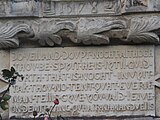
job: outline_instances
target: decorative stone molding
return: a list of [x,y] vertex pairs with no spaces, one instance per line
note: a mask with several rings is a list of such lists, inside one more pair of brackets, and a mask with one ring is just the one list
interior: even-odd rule
[[12,48],[19,47],[20,38],[22,38],[27,41],[31,40],[34,41],[38,41],[38,43],[42,46],[53,46],[56,44],[61,45],[63,38],[69,38],[72,42],[77,43],[81,43],[89,45],[89,44],[93,44],[97,45],[102,44],[109,44],[109,36],[105,35],[103,35],[103,32],[107,32],[113,29],[124,29],[128,26],[126,26],[126,22],[123,20],[114,19],[110,18],[80,18],[80,19],[73,21],[75,20],[66,21],[68,20],[58,21],[54,20],[56,19],[46,19],[40,20],[34,21],[36,20],[27,21],[23,21],[23,23],[18,23],[18,21],[14,22],[7,22],[3,25],[1,25],[0,30],[0,48]]
[[[126,44],[135,43],[148,43],[155,44],[159,43],[159,37],[160,21],[160,17],[158,16],[153,16],[151,17],[134,17],[130,20],[131,19],[121,19],[117,17],[111,18],[113,17],[108,17],[88,18],[70,19],[66,19],[60,20],[51,18],[45,19],[29,20],[23,20],[19,21],[15,20],[11,21],[1,22],[0,27],[0,48],[14,48],[19,47],[20,40],[21,41],[36,41],[39,43],[36,45],[45,46],[55,46],[55,44],[60,45],[62,45],[62,42],[65,43],[66,38],[72,41],[73,43],[78,44],[83,44],[88,45],[92,44],[97,45],[104,44],[108,44],[112,43],[112,39],[117,39],[121,44],[124,40]],[[125,34],[122,32],[125,31]]]
[[29,38],[29,40],[38,41],[38,43],[42,46],[54,46],[55,43],[59,45],[61,45],[62,41],[62,37],[61,37],[62,35],[58,33],[62,30],[76,31],[75,28],[76,30],[76,25],[71,21],[55,22],[57,21],[50,19],[52,20],[42,20],[41,22],[41,20],[37,22],[38,21],[32,21],[34,25],[32,26],[34,30],[35,37],[31,38]]
[[154,16],[152,17],[145,17],[139,18],[141,17],[134,18],[131,20],[131,24],[130,29],[128,36],[127,41],[133,41],[135,43],[145,43],[143,42],[150,43],[159,43],[159,38],[157,34],[152,31],[156,31],[156,30],[160,29],[160,17]]
[[86,45],[93,44],[97,45],[104,44],[108,44],[110,43],[109,36],[104,35],[101,33],[106,32],[107,32],[113,29],[125,29],[127,26],[125,21],[123,20],[106,19],[105,18],[101,19],[94,18],[90,19],[87,19],[83,18],[85,19],[81,19],[79,20],[78,29],[78,36],[79,42],[82,42],[84,44],[88,44]]
[[19,35],[18,37],[18,33],[22,32],[26,34],[28,34],[28,36],[32,36],[33,34],[33,32],[29,25],[22,23],[18,23],[8,22],[4,24],[2,22],[0,25],[0,48],[15,48],[19,46],[19,39],[17,39],[22,35],[20,34],[19,34],[20,36]]
[[[159,11],[159,4],[158,0],[152,1],[154,0],[104,0],[96,1],[75,0],[71,1],[65,0],[2,0],[0,3],[0,17],[5,17],[6,16],[6,20],[0,19],[0,48],[14,48],[19,47],[20,41],[37,41],[33,43],[43,46],[49,46],[62,45],[65,41],[67,39],[76,44],[83,44],[88,45],[92,44],[96,45],[113,43],[112,40],[115,39],[119,42],[123,44],[125,40],[125,44],[136,43],[141,43],[145,42],[155,44],[159,43],[158,29],[160,28],[160,17],[156,15],[152,17],[138,17],[135,15],[130,22],[130,17],[126,16],[117,16],[122,13],[133,12],[141,12],[150,11],[152,12]],[[7,17],[20,17],[19,18],[15,20],[9,20]],[[33,19],[27,18],[25,19],[21,17],[26,17],[28,16],[32,16],[38,17]],[[136,9],[139,8],[146,8],[144,9]]]

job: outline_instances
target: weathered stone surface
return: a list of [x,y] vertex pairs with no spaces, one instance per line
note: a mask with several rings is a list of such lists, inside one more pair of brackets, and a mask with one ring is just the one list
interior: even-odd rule
[[160,11],[160,1],[158,0],[121,0],[122,12],[123,13],[124,13],[128,12],[126,13],[131,12],[143,12],[152,11],[152,12],[156,11]]
[[[0,0],[0,49],[5,48],[30,47],[49,46],[49,47],[58,46],[69,46],[66,42],[70,42],[71,46],[78,45],[93,45],[120,44],[150,44],[159,45],[160,27],[160,16],[158,13],[160,10],[160,0]],[[55,60],[47,61],[49,60],[43,60],[31,61],[27,56],[25,57],[26,61],[21,61],[21,54],[28,54],[31,53],[31,60],[37,55],[33,54],[41,50],[37,51],[30,48],[27,52],[23,49],[17,50],[16,53],[21,53],[18,57],[18,61],[11,61],[20,71],[26,75],[25,81],[29,85],[35,85],[39,83],[34,81],[35,78],[37,81],[46,80],[46,76],[49,78],[48,81],[42,81],[42,84],[49,84],[62,85],[75,84],[75,88],[68,90],[65,94],[65,90],[60,92],[54,92],[54,87],[52,92],[58,94],[50,99],[53,99],[59,96],[61,104],[57,109],[59,112],[61,108],[68,111],[63,113],[64,116],[70,115],[73,116],[85,116],[83,117],[77,117],[76,120],[90,120],[88,119],[102,120],[113,119],[104,117],[105,116],[116,116],[114,119],[132,120],[147,120],[160,119],[150,117],[140,118],[148,115],[160,117],[160,89],[159,91],[160,83],[159,76],[160,63],[159,65],[160,57],[159,55],[160,49],[157,45],[155,51],[154,50],[153,46],[146,46],[143,48],[151,49],[156,54],[149,58],[134,58],[133,61],[144,61],[144,65],[150,64],[149,68],[121,69],[111,70],[115,67],[114,64],[121,60],[119,64],[122,62],[131,61],[131,58],[119,59],[106,59],[110,66],[109,70],[84,70],[80,71],[76,69],[75,71],[67,70],[50,70],[49,64],[53,63],[56,68]],[[120,93],[119,96],[131,92],[140,93],[141,99],[137,100],[138,101],[128,100],[126,96],[124,101],[105,101],[104,99],[92,101],[91,100],[96,99],[96,95],[106,93],[107,94],[115,92],[112,90],[96,90],[92,93],[82,91],[77,98],[73,99],[78,93],[79,84],[86,84],[88,81],[81,83],[75,80],[79,74],[83,73],[88,73],[105,72],[118,73],[119,77],[115,76],[110,77],[111,80],[98,81],[93,80],[93,84],[97,83],[95,89],[99,83],[104,84],[105,82],[110,83],[112,81],[119,83],[127,81],[128,84],[132,82],[137,83],[143,83],[152,81],[152,88],[143,90],[116,90]],[[94,107],[97,111],[92,111],[86,112],[88,106],[98,103],[102,104],[113,104],[127,105],[127,103],[132,104],[140,104],[138,110],[129,111],[103,110],[94,105],[91,109]],[[0,69],[9,68],[9,57],[8,52],[3,51],[0,61]],[[66,77],[65,81],[55,81],[57,74],[70,74],[74,74],[74,80]],[[84,61],[66,60],[56,61],[56,62],[60,64],[61,69],[63,69],[64,62],[69,64],[67,67],[71,67],[69,63],[84,62]],[[151,74],[147,78],[147,72],[143,74],[139,73],[140,78],[134,79],[135,74],[131,74],[131,72],[150,71],[154,73],[154,69],[156,74]],[[33,97],[38,99],[42,98],[40,106],[47,105],[51,105],[51,101],[45,103],[44,96],[40,97]],[[17,104],[20,105],[28,99],[24,99],[22,103],[17,103],[15,97],[17,93],[13,93],[14,97],[11,102],[16,101],[12,104],[12,108]],[[92,66],[89,62],[102,62],[101,59],[94,58],[96,59],[85,59],[86,62]],[[40,103],[34,99],[29,103],[25,103],[24,106],[32,106],[33,100],[35,106]],[[42,49],[48,51],[48,53],[57,50],[56,56],[62,48],[54,48],[50,50]],[[83,47],[81,49],[93,51],[91,52],[99,51],[99,49],[95,49]],[[75,51],[80,48],[63,48],[67,51]],[[65,102],[65,97],[71,95],[71,101]],[[142,47],[137,45],[137,48],[129,46],[129,50],[133,48],[138,50]],[[0,82],[0,89],[5,86],[5,82]],[[133,117],[131,118],[121,117],[115,118],[118,116],[122,116],[125,115]],[[25,110],[23,106],[22,108],[12,109],[9,110]],[[116,51],[119,47],[112,46],[109,49],[115,49]],[[30,64],[34,67],[34,71],[30,71]],[[128,74],[119,74],[125,71],[129,72]],[[16,86],[22,86],[20,80]],[[89,116],[102,116],[98,118],[94,117],[85,117],[91,115]],[[76,112],[76,107],[80,105],[78,112]],[[126,79],[119,80],[121,75]],[[3,116],[3,117],[9,115],[6,111]],[[130,75],[129,83],[126,75]],[[44,69],[47,71],[43,71],[43,65],[47,65]],[[119,48],[119,51],[124,49],[127,47]],[[26,116],[29,114],[21,114],[21,116]],[[14,91],[16,91],[21,92],[19,88]],[[38,91],[37,94],[45,94]],[[47,59],[44,52],[44,59]],[[87,94],[85,98],[82,94]],[[135,119],[136,115],[141,115]],[[18,95],[24,96],[24,93]],[[93,95],[91,94],[95,94],[95,96],[91,99]],[[145,109],[144,111],[140,111],[140,109]],[[112,51],[105,47],[108,51]],[[15,52],[11,50],[11,54]],[[60,78],[60,80],[64,80],[64,78]],[[28,97],[30,93],[26,93]],[[78,99],[83,100],[77,102]],[[70,54],[71,59],[73,54]],[[61,95],[64,95],[62,100]],[[75,106],[72,103],[74,100]],[[53,80],[49,82],[50,78]],[[88,57],[91,58],[92,54]],[[32,94],[37,95],[34,92]],[[143,104],[144,101],[147,104]]]
[[[102,117],[98,118],[94,117],[90,118],[84,117],[82,118],[67,118],[70,120],[160,120],[160,118],[148,117],[141,117],[131,118],[133,117],[129,118],[120,117],[116,118],[104,118]],[[33,118],[28,119],[30,118],[28,118],[24,119],[26,118],[21,119],[23,118],[18,118],[14,119],[11,120],[33,120]],[[35,120],[44,120],[44,118],[35,118]],[[5,119],[3,120],[7,120],[9,119]]]
[[52,101],[57,97],[60,101],[60,105],[57,106],[53,115],[58,114],[65,116],[126,116],[130,115],[149,116],[155,116],[155,89],[153,80],[154,76],[154,46],[112,46],[110,47],[97,47],[57,48],[51,49],[47,48],[37,49],[26,49],[12,50],[10,56],[11,65],[15,67],[17,71],[18,71],[24,75],[24,80],[19,80],[16,85],[12,87],[10,92],[12,96],[10,103],[10,116],[22,116],[26,117],[31,116],[34,109],[40,113],[44,113],[44,111],[48,106],[49,108],[53,105]]
[[22,23],[18,22],[14,22],[16,23],[9,21],[11,22],[4,23],[6,24],[0,23],[0,48],[12,48],[19,47],[19,37],[21,36],[18,36],[18,33],[22,32],[24,33],[23,36],[24,37],[28,35],[28,37],[33,35],[33,31],[30,27],[29,25]]
[[159,38],[158,34],[154,33],[153,31],[160,29],[160,17],[153,16],[151,17],[139,17],[131,19],[131,23],[130,28],[127,39],[127,41],[131,41],[135,43],[159,43]]
[[72,16],[76,16],[93,15],[97,16],[98,15],[113,15],[120,14],[120,1],[114,0],[97,0],[99,1],[94,0],[90,1],[82,0],[58,0],[60,1],[52,0],[43,1],[43,16],[46,17],[56,17],[63,16],[67,17]]
[[137,44],[141,43],[159,44],[160,26],[160,16],[152,15],[154,16],[140,16],[142,17],[136,16],[131,18],[121,17],[120,18],[116,17],[100,17],[96,18],[92,17],[88,18],[74,18],[70,19],[64,18],[66,19],[61,20],[53,18],[42,19],[30,20],[16,20],[0,21],[0,48],[14,48],[18,47],[21,42],[35,41],[37,46],[50,46],[61,45],[66,42],[66,38],[67,39],[74,43],[72,44],[97,45],[108,44],[113,43],[113,39],[117,39],[119,44]]
[[[10,63],[9,55],[9,51],[0,50],[0,71],[3,69],[8,69],[10,65],[9,63]],[[6,90],[6,85],[7,87],[6,81],[5,83],[2,79],[1,81],[2,77],[0,75],[0,95],[1,97],[1,92],[3,92],[3,90]],[[8,118],[9,115],[8,112],[9,114],[8,110],[4,111],[3,112],[0,108],[0,112],[3,118]]]
[[40,8],[41,7],[39,2],[37,2],[34,0],[3,0],[1,1],[0,2],[0,17],[12,17],[27,16],[39,16]]
[[69,40],[76,44],[81,43],[89,45],[92,44],[98,45],[103,44],[109,44],[110,42],[109,36],[101,34],[101,33],[110,31],[111,30],[116,29],[118,30],[127,28],[126,21],[122,19],[120,19],[108,17],[106,18],[101,17],[97,18],[88,18],[70,19],[72,20],[64,19],[65,20],[49,19],[29,20],[19,20],[3,22],[0,25],[0,48],[14,48],[18,47],[22,40],[23,41],[37,41],[37,45],[46,46],[50,46],[61,45],[67,37]]
[[[89,45],[93,44],[98,45],[104,44],[108,44],[110,43],[110,39],[109,36],[107,36],[100,33],[102,33],[107,32],[114,29],[123,29],[127,28],[127,26],[126,21],[122,20],[114,19],[110,18],[106,19],[108,18],[101,19],[103,18],[93,18],[85,19],[87,18],[83,18],[78,21],[79,25],[78,23],[77,38],[78,42],[83,42],[81,43]],[[73,40],[71,41],[74,41],[76,43],[75,39]]]
[[[106,13],[106,17],[102,17],[102,10],[106,4],[111,8],[114,6],[117,12],[120,6],[116,7],[118,4],[119,6],[121,1],[114,0],[86,1],[82,0],[72,1],[65,0],[55,1],[42,1],[30,0],[26,1],[16,0],[9,1],[5,1],[1,1],[1,11],[5,11],[5,3],[9,7],[9,3],[13,2],[12,6],[25,6],[21,8],[17,7],[12,7],[15,9],[18,9],[13,11],[19,11],[23,13],[19,14],[14,16],[28,15],[24,11],[28,12],[31,9],[34,10],[34,4],[38,5],[42,15],[39,16],[43,17],[43,16],[48,18],[25,19],[23,18],[15,19],[9,20],[11,19],[0,19],[0,48],[16,48],[20,45],[29,41],[34,42],[37,47],[42,46],[58,46],[64,44],[68,40],[73,44],[80,45],[84,44],[85,45],[101,45],[113,43],[118,44],[114,42],[115,38],[119,44],[137,44],[141,43],[159,44],[160,28],[160,17],[158,14],[147,16],[146,15],[138,16],[136,15],[131,17],[127,16],[113,16]],[[149,3],[150,6],[158,6],[159,3],[155,3],[159,1],[144,1],[139,2],[135,0],[131,1],[125,0],[121,2],[123,6],[127,4],[127,2],[134,5],[146,5]],[[80,14],[73,12],[76,9],[80,9],[77,7],[72,7],[78,5],[81,9]],[[82,13],[85,12],[91,12],[91,7],[93,11],[98,11],[96,13]],[[60,14],[60,10],[64,10],[64,14]],[[67,14],[68,10],[74,13]],[[51,14],[54,10],[56,14]],[[64,9],[60,9],[63,5]],[[67,16],[71,17],[73,18],[67,18]],[[91,14],[93,14],[97,17],[95,17]],[[28,6],[30,8],[25,8]],[[152,7],[148,7],[151,9]],[[30,9],[28,11],[25,10]],[[87,15],[87,17],[83,16]],[[91,5],[94,4],[95,6]]]
[[23,16],[23,17],[27,16],[46,17],[61,17],[66,16],[64,17],[74,16],[93,15],[97,16],[98,15],[111,15],[120,14],[120,1],[114,0],[104,0],[94,1],[76,0],[58,0],[60,1],[54,0],[41,0],[43,1],[37,0],[4,0],[0,1],[0,17],[18,17]]
[[9,53],[9,49],[8,51],[6,50],[0,50],[0,71],[3,69],[8,69],[10,66],[10,61],[9,56],[10,58]]
[[[155,74],[160,74],[160,63],[159,65],[160,58],[160,54],[159,56],[160,51],[160,47],[158,45],[155,50],[156,50],[155,53],[155,58],[156,56],[155,63]],[[160,98],[160,90],[158,86],[156,89],[156,116],[160,116],[160,108],[159,110],[160,106],[160,102],[159,104]],[[160,82],[159,79],[158,81]]]
[[63,17],[90,16],[99,16],[120,15],[121,13],[132,12],[139,12],[152,11],[150,12],[160,11],[160,5],[159,0],[97,0],[93,0],[89,1],[83,0],[4,0],[0,1],[0,17],[24,17],[28,16],[37,17]]

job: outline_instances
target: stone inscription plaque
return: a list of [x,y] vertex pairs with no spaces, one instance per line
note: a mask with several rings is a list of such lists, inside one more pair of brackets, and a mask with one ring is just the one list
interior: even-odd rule
[[54,110],[52,115],[73,116],[119,116],[132,115],[155,116],[155,89],[151,80],[154,75],[154,46],[111,46],[109,47],[78,47],[56,48],[45,48],[23,49],[13,50],[10,54],[10,64],[16,68],[18,72],[19,72],[25,76],[24,80],[18,80],[16,85],[13,86],[10,90],[12,97],[10,101],[10,116],[16,115],[25,117],[32,116],[32,111],[36,110],[39,114],[44,112],[46,108],[50,108],[53,104],[53,100],[58,97],[60,103]]

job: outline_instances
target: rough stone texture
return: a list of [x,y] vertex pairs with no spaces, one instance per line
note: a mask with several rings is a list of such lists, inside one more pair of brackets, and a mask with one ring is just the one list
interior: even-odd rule
[[79,0],[3,0],[1,1],[0,2],[0,13],[1,17],[23,17],[27,16],[38,17],[58,17],[81,16],[90,15],[94,16],[111,15],[120,15],[121,13],[136,12],[143,12],[152,11],[150,12],[160,11],[160,5],[159,0],[110,0],[100,0],[96,1],[92,0],[93,1]]
[[43,17],[56,17],[63,16],[67,17],[72,16],[94,15],[111,14],[119,14],[120,12],[120,1],[114,0],[110,0],[104,1],[102,0],[98,1],[94,1],[76,0],[41,0],[43,1],[37,0],[2,0],[4,1],[0,1],[0,11],[1,17],[11,17],[15,16],[17,17],[24,16],[22,17],[28,16]]
[[[0,50],[0,71],[3,69],[8,69],[10,65],[9,52],[9,51]],[[4,91],[7,85],[4,81],[1,80],[2,78],[1,76],[0,78],[0,96],[2,91],[3,93],[3,89]],[[3,112],[0,108],[0,113],[2,113],[2,117],[4,118],[8,118],[8,114],[9,116],[8,111],[9,110],[4,111]]]
[[[155,60],[156,65],[155,66],[155,74],[160,74],[160,63],[159,65],[160,57],[160,53],[159,55],[160,51],[160,47],[158,45],[156,48],[155,55],[156,59]],[[159,110],[160,105],[159,100],[160,102],[160,92],[159,88],[156,88],[156,115],[159,116],[160,116],[160,108]],[[160,81],[159,80],[159,82],[160,82]]]
[[[159,44],[160,26],[160,16],[154,11],[157,11],[159,7],[159,3],[158,0],[152,1],[154,0],[105,0],[95,1],[73,0],[72,1],[66,0],[47,0],[42,1],[36,0],[24,0],[26,1],[18,0],[2,0],[1,3],[1,10],[2,14],[1,17],[6,17],[6,19],[0,19],[0,48],[17,48],[25,43],[30,41],[36,45],[37,47],[42,46],[58,46],[64,44],[69,41],[74,45],[93,45],[116,44],[138,44],[142,43],[146,44],[150,43],[155,44]],[[147,7],[146,9],[155,13],[149,15],[145,14],[128,16],[129,15],[123,15],[120,17],[121,13],[120,11],[124,9],[126,10],[130,9],[129,5],[133,5],[134,11],[139,12],[143,11],[136,10],[140,5],[140,8]],[[17,17],[20,16],[27,17],[26,18],[12,19],[7,19],[7,17]],[[37,16],[35,15],[40,15],[33,19],[27,18],[31,16]],[[3,15],[4,10],[6,14]]]
[[159,43],[159,39],[158,35],[152,32],[152,31],[156,30],[160,28],[160,18],[155,16],[149,18],[147,17],[146,19],[145,17],[143,18],[135,18],[131,19],[130,32],[129,30],[128,38],[127,40],[129,41],[133,41],[135,43],[142,43],[146,42],[151,43]]
[[[67,118],[70,120],[160,120],[160,118],[146,117],[140,117],[134,118],[130,117],[132,118]],[[33,120],[33,118],[31,119],[20,119],[16,118],[18,119],[11,119],[14,120]],[[35,118],[35,120],[44,120],[44,118]],[[3,120],[7,120],[9,119],[5,119]]]
[[9,53],[9,49],[8,51],[6,50],[0,50],[0,71],[3,69],[8,69],[10,65],[10,61],[9,56],[10,58]]
[[155,11],[159,11],[160,9],[160,1],[158,0],[153,0],[155,1],[151,0],[121,0],[122,9],[122,13],[135,12],[140,12]]
[[79,18],[65,19],[61,20],[53,18],[32,20],[28,19],[8,20],[9,21],[3,20],[0,23],[0,48],[14,48],[18,47],[26,42],[33,42],[37,46],[54,46],[61,45],[66,42],[67,39],[75,45],[79,44],[88,45],[93,45],[116,44],[114,42],[115,38],[119,44],[140,44],[144,43],[159,44],[160,26],[160,16],[153,15],[151,16],[144,16],[142,17],[136,16],[132,18],[128,17],[123,18],[115,17],[105,17],[92,18],[94,17],[86,18]]
[[39,16],[40,8],[40,3],[35,1],[36,0],[1,0],[0,3],[0,16],[3,17],[12,17],[27,16]]
[[[23,0],[1,0],[0,3],[0,49],[5,48],[32,47],[49,46],[49,47],[58,46],[65,46],[98,45],[102,45],[137,44],[150,44],[159,45],[160,27],[160,16],[158,12],[160,11],[160,0],[88,0]],[[156,46],[155,53],[155,75],[157,75],[153,80],[156,86],[156,93],[155,97],[156,101],[156,116],[160,116],[160,106],[159,102],[160,100],[159,79],[160,64],[159,63],[160,59],[159,54],[160,50],[159,46]],[[5,68],[9,68],[9,58],[8,54],[6,58],[5,56],[0,57],[0,67]],[[135,120],[146,120],[159,119],[157,118],[140,118],[131,118],[130,119]],[[98,118],[83,118],[80,120],[96,119]],[[116,118],[114,119],[119,119],[128,120],[129,118]],[[3,84],[4,83],[0,82],[0,89]]]
[[76,44],[81,43],[88,45],[93,44],[99,45],[104,44],[109,44],[110,42],[109,36],[101,34],[101,33],[109,31],[115,29],[119,30],[127,28],[127,26],[125,20],[121,19],[108,17],[104,18],[102,17],[98,17],[100,18],[90,18],[70,19],[66,19],[62,20],[50,18],[51,19],[46,19],[30,20],[6,21],[2,22],[0,26],[1,31],[0,32],[0,48],[6,48],[10,47],[14,48],[19,47],[20,42],[24,41],[35,41],[42,46],[48,46],[61,45],[66,40],[62,37],[68,38],[71,41]]

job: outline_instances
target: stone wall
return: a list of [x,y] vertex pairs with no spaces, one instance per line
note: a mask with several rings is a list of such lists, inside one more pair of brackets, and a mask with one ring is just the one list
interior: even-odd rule
[[[72,119],[82,120],[95,119],[131,119],[136,120],[157,119],[160,115],[160,94],[159,85],[160,58],[159,54],[160,50],[159,44],[160,28],[160,0],[69,0],[2,0],[0,3],[0,49],[0,69],[9,68],[13,66],[21,73],[25,76],[24,81],[18,80],[16,85],[12,87],[10,92],[12,96],[10,103],[9,115],[6,111],[3,116],[14,116],[26,118],[32,116],[32,112],[36,106],[39,113],[44,112],[45,108],[52,106],[52,102],[57,96],[60,101],[60,105],[56,107],[56,112],[52,116],[59,115],[68,116]],[[0,81],[0,88],[6,87],[6,83]],[[106,98],[107,95],[111,97]],[[122,85],[125,84],[126,88]],[[108,86],[114,84],[114,86]]]
[[[9,116],[26,117],[32,117],[32,111],[36,109],[40,115],[40,113],[44,113],[46,108],[50,108],[53,104],[52,102],[55,98],[59,98],[60,104],[56,108],[53,116],[60,115],[74,117],[72,119],[108,119],[106,118],[111,117],[122,119],[129,119],[128,116],[133,117],[144,117],[148,118],[148,116],[159,117],[159,81],[158,83],[159,76],[158,72],[159,58],[157,54],[160,48],[152,45],[139,46],[131,45],[120,45],[118,46],[104,46],[86,47],[44,48],[30,48],[10,50],[10,60],[9,64],[17,69],[20,73],[24,75],[24,80],[17,80],[17,84],[10,89],[10,93],[12,97],[10,101],[10,111]],[[120,105],[118,106],[113,108],[114,105]],[[82,108],[78,108],[81,104]],[[52,89],[46,89],[48,88],[52,87]],[[37,109],[36,106],[41,108]]]

